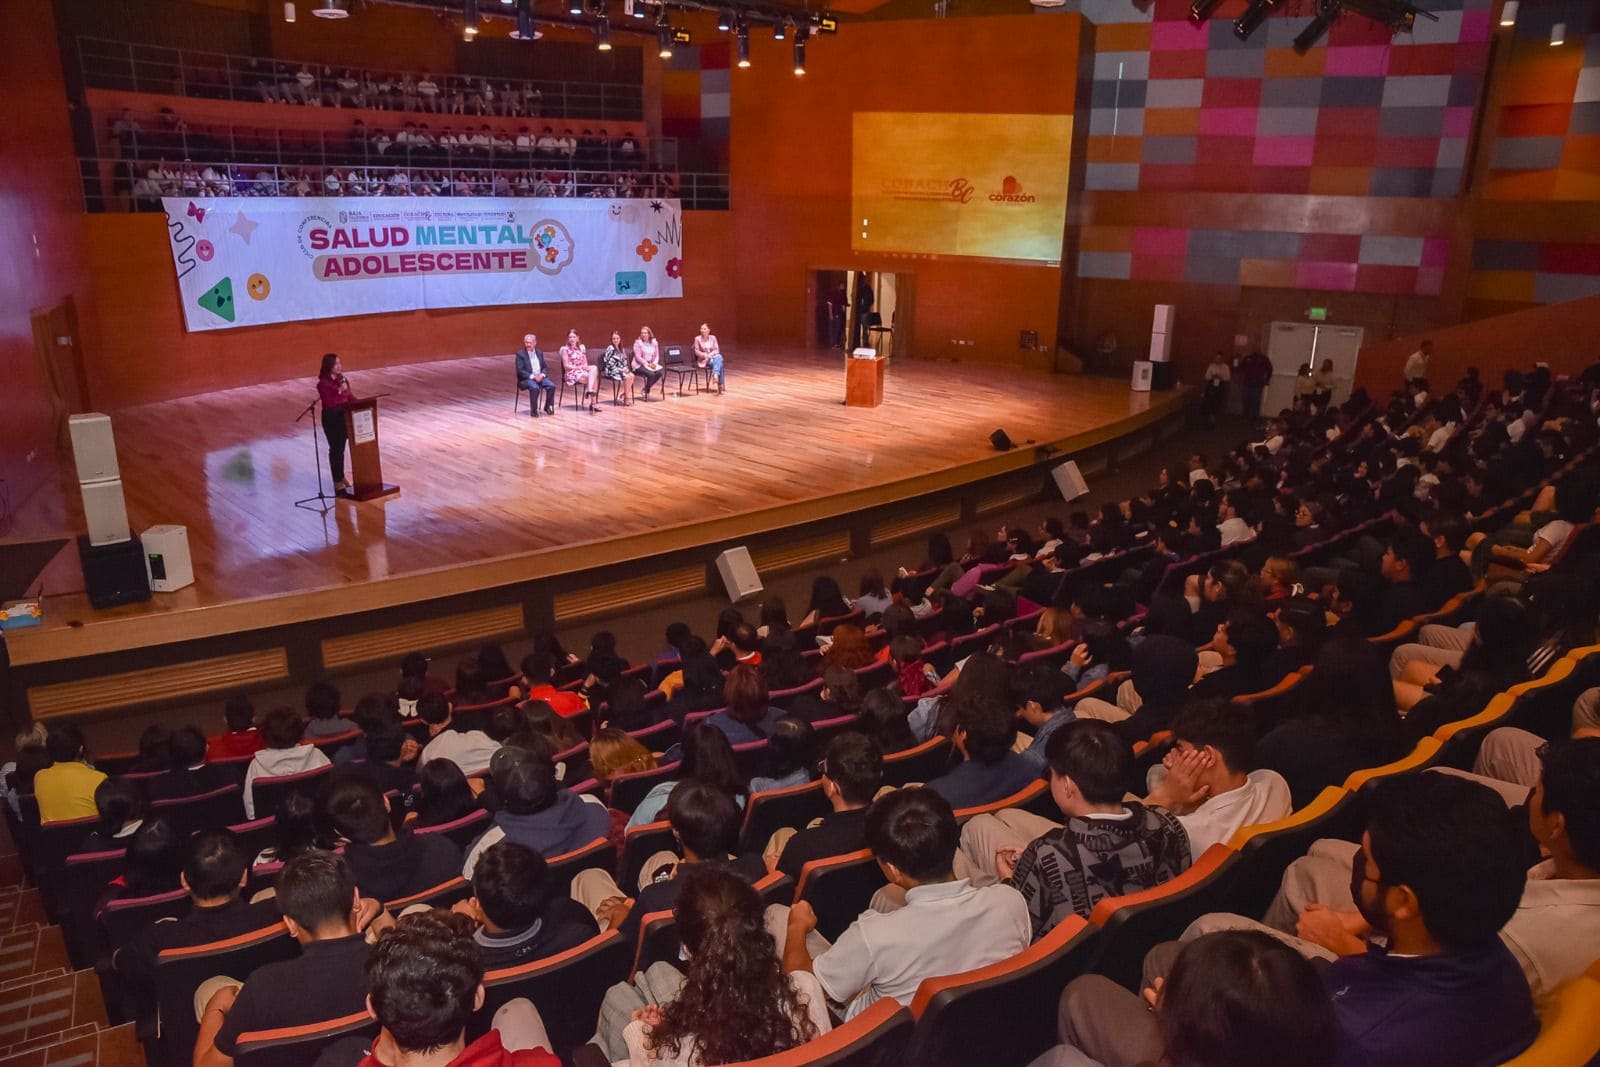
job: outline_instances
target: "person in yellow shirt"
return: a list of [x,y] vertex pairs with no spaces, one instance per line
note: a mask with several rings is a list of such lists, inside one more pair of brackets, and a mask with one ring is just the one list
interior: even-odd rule
[[47,823],[98,815],[94,799],[95,790],[108,776],[89,765],[86,759],[83,736],[76,727],[69,724],[51,727],[46,742],[46,751],[53,763],[37,773],[34,780],[34,789],[39,807],[41,822]]

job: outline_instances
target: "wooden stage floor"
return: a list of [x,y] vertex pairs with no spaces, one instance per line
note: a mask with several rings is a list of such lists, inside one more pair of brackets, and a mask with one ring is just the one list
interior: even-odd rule
[[[566,404],[555,417],[528,418],[526,402],[513,417],[511,357],[485,357],[350,373],[358,395],[387,392],[379,423],[385,478],[401,486],[400,496],[362,504],[341,501],[326,517],[292,506],[317,488],[308,423],[293,421],[312,393],[311,379],[280,382],[116,411],[115,430],[132,527],[174,522],[188,527],[197,582],[147,603],[95,613],[87,603],[75,548],[65,548],[44,570],[46,625],[10,637],[13,663],[27,663],[207,636],[461,593],[787,526],[996,474],[989,433],[1002,426],[1018,445],[1008,469],[1032,463],[1031,439],[1072,451],[1166,415],[1182,396],[1131,392],[1124,381],[904,360],[891,364],[882,408],[844,408],[842,356],[801,351],[745,352],[730,357],[727,394],[677,397],[589,414]],[[75,500],[64,516],[65,528],[82,528]]]

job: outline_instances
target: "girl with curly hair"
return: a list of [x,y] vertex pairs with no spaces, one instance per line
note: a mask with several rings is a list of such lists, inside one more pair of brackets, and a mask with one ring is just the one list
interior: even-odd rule
[[740,1062],[789,1050],[831,1030],[824,992],[809,971],[785,975],[773,941],[764,926],[762,900],[748,882],[721,868],[699,863],[682,875],[687,881],[673,909],[688,959],[686,980],[676,998],[665,1004],[649,1005],[635,1012],[623,1034],[632,1067],[697,1067]]

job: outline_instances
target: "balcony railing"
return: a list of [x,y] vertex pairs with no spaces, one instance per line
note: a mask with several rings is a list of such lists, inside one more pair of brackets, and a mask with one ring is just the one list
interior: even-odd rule
[[[88,87],[204,98],[339,107],[366,107],[412,113],[641,121],[644,115],[643,86],[623,83],[556,81],[338,67],[275,59],[188,50],[80,36],[78,40],[79,64]],[[436,91],[429,93],[423,83],[431,81]]]
[[687,210],[726,210],[730,204],[727,174],[591,170],[501,159],[456,167],[335,164],[320,166],[196,158],[177,163],[104,157],[80,158],[86,211],[161,211],[160,198],[167,196],[211,197],[340,196],[523,196],[654,198],[679,198]]

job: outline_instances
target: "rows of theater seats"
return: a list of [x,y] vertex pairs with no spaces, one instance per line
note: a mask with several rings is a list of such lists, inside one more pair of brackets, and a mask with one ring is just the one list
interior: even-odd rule
[[[927,980],[909,1010],[885,1002],[825,1037],[772,1063],[956,1063],[980,1045],[996,1063],[1024,1063],[1053,1040],[1054,1001],[1068,978],[1097,971],[1131,984],[1147,948],[1175,936],[1201,912],[1223,910],[1260,915],[1287,864],[1317,838],[1358,836],[1374,782],[1436,766],[1470,767],[1485,734],[1496,726],[1517,725],[1549,738],[1562,734],[1573,696],[1600,681],[1600,647],[1584,647],[1568,653],[1541,678],[1498,695],[1476,714],[1442,727],[1394,764],[1356,772],[1284,821],[1245,829],[1196,859],[1190,871],[1152,891],[1102,901],[1087,920],[1068,921],[1014,959],[972,973]],[[529,996],[553,1023],[551,1037],[563,1053],[588,1040],[604,989],[650,961],[676,958],[677,944],[669,915],[644,922],[637,944],[626,944],[612,931],[557,957],[490,974],[488,1012],[514,996]],[[84,897],[115,868],[115,856],[73,856],[73,835],[87,833],[90,825],[38,824],[24,816],[21,826],[34,874],[67,929],[75,963],[85,968],[146,921],[182,908],[182,894],[113,903],[97,917],[83,913]],[[795,885],[779,874],[759,886],[768,902],[811,901],[826,929],[839,929],[883,882],[871,857],[860,852],[809,865]],[[200,976],[226,972],[240,978],[256,965],[294,950],[284,931],[274,927],[230,944],[182,951],[162,963],[163,997],[182,1009]],[[630,830],[619,852],[605,838],[550,862],[564,876],[594,865],[614,871],[625,886],[643,858],[662,844],[662,823]],[[816,784],[750,798],[743,839],[759,843],[777,825],[800,825],[822,810]],[[368,1023],[345,1019],[336,1025],[261,1040],[239,1057],[247,1064],[309,1062],[320,1042]],[[188,828],[234,822],[239,790],[230,785],[209,796],[168,804],[168,814]],[[887,784],[928,780],[943,766],[949,742],[939,737],[886,760]],[[933,633],[928,658],[941,668],[988,644],[1001,626],[1027,627],[1042,608],[1025,604],[1016,619],[943,642]],[[271,814],[287,789],[305,786],[304,779],[258,782],[256,822],[234,826],[250,846],[270,839]],[[1476,591],[1371,640],[1388,650],[1429,621],[1454,621],[1471,615]],[[630,811],[651,785],[672,774],[670,768],[616,778],[603,791],[611,806]],[[1571,1006],[1594,991],[1578,981],[1547,1019],[1547,1041],[1567,1040],[1585,1013]],[[1239,698],[1267,717],[1280,712],[1306,674],[1298,671],[1263,693]],[[1385,517],[1301,550],[1302,561],[1312,564],[1392,519]],[[999,803],[958,813],[959,819],[999,807],[1021,806],[1049,813],[1042,780]],[[468,895],[467,884],[455,879],[392,906],[421,902],[447,904]],[[449,834],[465,845],[487,822],[486,812],[425,831]],[[1532,501],[1537,485],[1479,518],[1487,531]],[[1161,584],[1169,589],[1225,551],[1171,564]],[[663,752],[677,739],[679,727],[669,721],[638,734],[654,751]],[[1087,565],[1062,581],[1112,575],[1129,561],[1123,555]],[[1071,643],[1029,654],[1029,660],[1060,664],[1071,651]],[[1146,762],[1159,757],[1165,739],[1158,734],[1135,747]],[[863,684],[887,681],[883,666],[861,668]],[[821,685],[817,682],[772,696],[779,705]],[[752,772],[759,758],[759,744],[738,751]],[[162,1051],[175,1064],[188,1059],[181,1042]],[[849,727],[849,721],[819,723],[820,735]],[[1579,456],[1556,475],[1565,477],[1591,456]],[[1114,674],[1094,690],[1109,691],[1122,679]],[[269,884],[273,870],[254,872],[258,884]],[[1003,1012],[1008,1024],[1000,1034],[991,1022]],[[318,743],[333,749],[349,739],[333,737]],[[821,620],[819,633],[848,620]],[[573,789],[602,790],[592,779]],[[488,708],[457,708],[468,717]],[[562,754],[577,764],[582,751]]]

